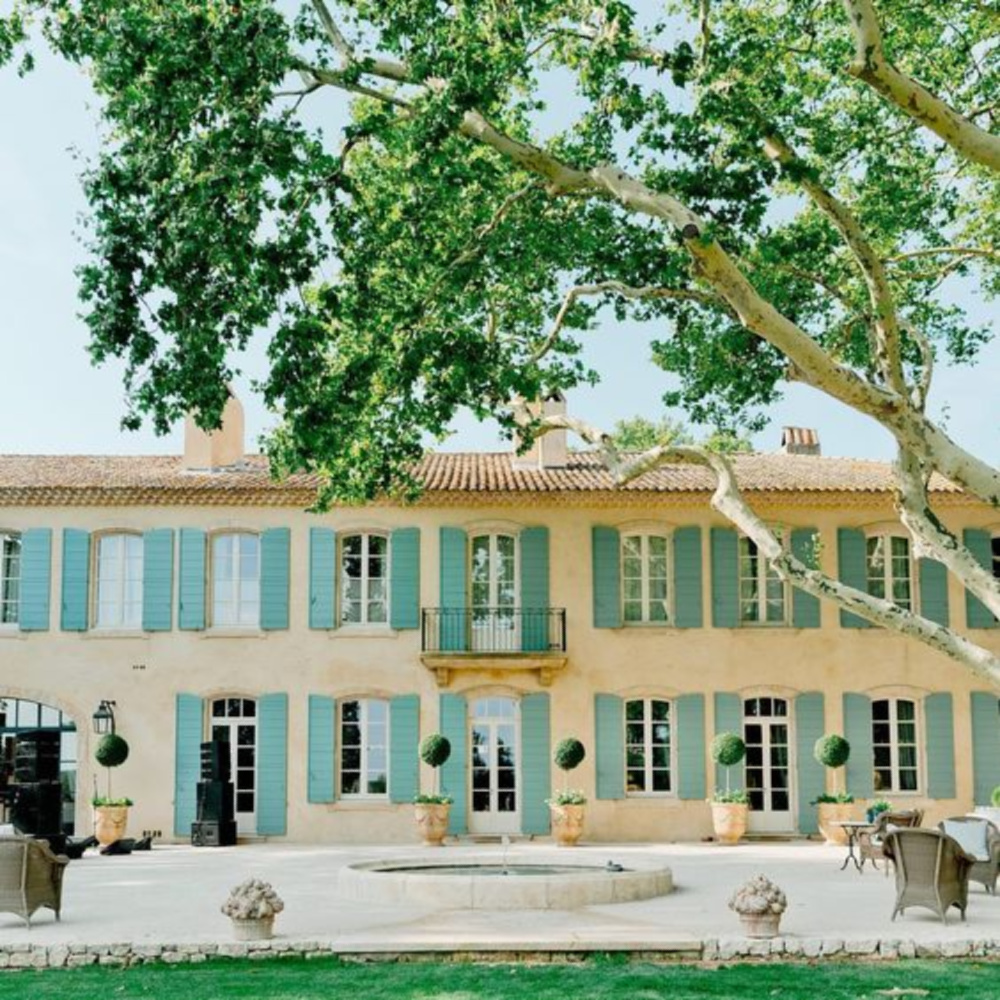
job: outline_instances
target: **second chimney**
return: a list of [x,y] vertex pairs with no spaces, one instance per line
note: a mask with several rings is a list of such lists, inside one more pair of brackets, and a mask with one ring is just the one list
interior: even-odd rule
[[[512,468],[525,470],[565,468],[568,461],[568,435],[565,429],[560,428],[535,438],[529,449],[524,454],[516,454],[519,441],[515,438],[515,453],[512,457]],[[538,402],[529,403],[526,408],[532,417],[542,416],[565,415],[567,411],[566,399],[558,390]]]
[[192,415],[188,414],[185,419],[184,446],[184,459],[183,466],[186,471],[207,471],[238,466],[244,462],[244,414],[242,404],[231,393],[222,413],[222,424],[218,430],[207,432],[198,427]]
[[818,431],[810,428],[786,427],[782,429],[781,451],[787,454],[820,456],[821,450]]

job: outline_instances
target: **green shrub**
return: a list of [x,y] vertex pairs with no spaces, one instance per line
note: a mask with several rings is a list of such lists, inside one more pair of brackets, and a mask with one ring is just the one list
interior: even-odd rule
[[433,768],[440,768],[451,756],[451,745],[449,740],[441,734],[434,733],[427,736],[421,743],[419,749],[420,758],[427,764]]
[[95,759],[102,766],[106,768],[118,767],[126,761],[129,755],[129,746],[126,740],[117,734],[107,734],[100,740],[95,751]]
[[849,804],[854,802],[854,797],[848,793],[826,793],[824,792],[816,797],[810,804],[814,805],[823,804]]
[[724,790],[716,789],[713,796],[712,801],[719,804],[732,804],[749,805],[749,794],[744,790]]
[[998,786],[992,790],[991,797],[991,804],[995,807],[1000,808],[1000,786]]
[[714,761],[725,767],[733,766],[743,760],[746,752],[745,744],[741,737],[735,733],[725,731],[714,738],[711,745],[711,754]]
[[566,806],[567,805],[584,805],[588,802],[586,796],[582,790],[570,789],[566,789],[557,792],[546,802],[550,805]]
[[556,766],[565,772],[575,769],[585,759],[586,753],[585,748],[581,741],[571,736],[560,741],[555,748],[553,759]]
[[814,757],[822,765],[829,768],[838,768],[846,764],[850,756],[850,745],[845,738],[837,734],[830,734],[820,737],[816,742],[814,748]]

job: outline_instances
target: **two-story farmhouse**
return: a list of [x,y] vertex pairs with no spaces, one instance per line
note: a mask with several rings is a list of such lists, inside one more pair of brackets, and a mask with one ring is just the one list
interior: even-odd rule
[[[707,797],[718,780],[707,749],[717,731],[741,731],[749,751],[738,776],[752,796],[751,832],[806,833],[816,830],[813,800],[828,779],[812,756],[813,743],[823,732],[843,732],[854,747],[847,776],[852,793],[926,808],[928,822],[984,802],[1000,778],[999,696],[963,666],[782,585],[758,558],[755,547],[709,508],[709,474],[691,467],[664,467],[617,491],[592,455],[570,453],[555,434],[527,454],[432,454],[420,467],[421,501],[307,513],[316,492],[308,476],[275,484],[258,456],[243,456],[241,419],[235,411],[223,432],[208,437],[189,425],[184,457],[0,456],[0,737],[40,727],[63,729],[63,768],[75,797],[66,819],[85,831],[96,773],[92,715],[107,700],[133,753],[115,779],[117,792],[135,799],[132,827],[186,838],[195,814],[200,742],[214,736],[231,740],[240,834],[303,841],[413,841],[411,799],[434,779],[417,767],[420,736],[443,731],[455,749],[441,776],[456,834],[546,834],[548,796],[562,777],[551,764],[551,746],[570,734],[586,743],[588,758],[570,781],[589,795],[588,837],[609,840],[694,840],[711,833]],[[892,508],[889,467],[875,462],[820,457],[814,440],[788,433],[783,451],[735,458],[741,488],[794,549],[817,551],[824,570],[999,646],[996,622],[934,563],[916,562]],[[940,479],[931,484],[936,508],[985,561],[1000,567],[1000,527],[994,513]]]

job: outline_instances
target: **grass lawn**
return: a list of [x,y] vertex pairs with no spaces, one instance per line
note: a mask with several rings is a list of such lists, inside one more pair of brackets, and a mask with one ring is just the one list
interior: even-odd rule
[[1000,967],[982,962],[891,962],[867,965],[846,963],[742,965],[717,969],[632,964],[598,956],[580,965],[541,965],[529,966],[422,963],[356,965],[332,959],[309,961],[290,959],[259,962],[221,960],[194,966],[144,966],[131,969],[96,968],[0,974],[0,997],[36,1000],[130,1000],[135,997],[162,1000],[221,1000],[225,998],[266,998],[270,1000],[314,1000],[349,997],[355,1000],[614,1000],[700,1000],[704,998],[778,998],[782,1000],[878,1000],[882,997],[993,998],[1000,996]]

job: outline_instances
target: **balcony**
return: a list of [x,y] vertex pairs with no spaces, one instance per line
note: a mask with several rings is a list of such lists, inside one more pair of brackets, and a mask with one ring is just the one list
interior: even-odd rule
[[477,608],[426,608],[422,610],[422,662],[435,673],[440,686],[447,687],[455,671],[485,671],[501,675],[513,672],[536,671],[541,686],[549,686],[555,672],[563,668],[567,662],[566,609],[549,608],[521,609],[478,607]]

